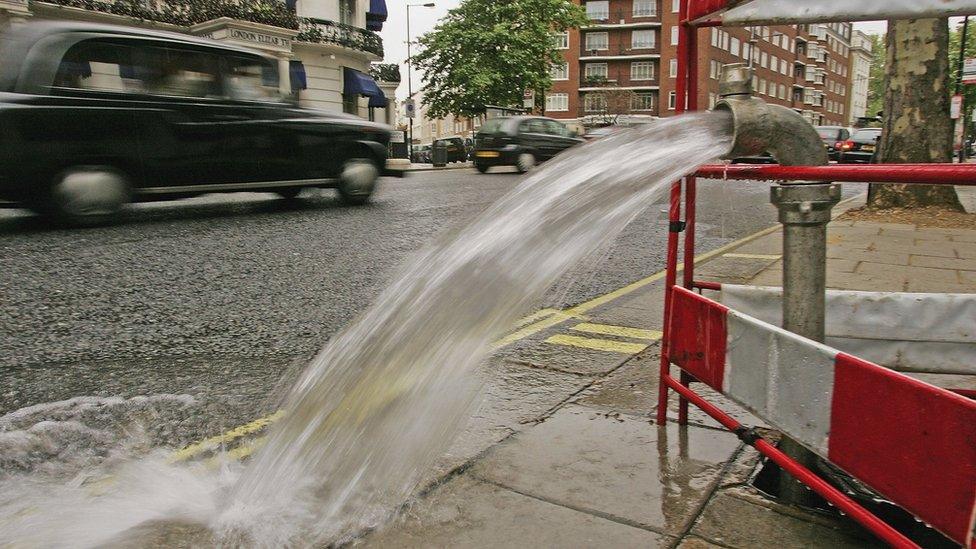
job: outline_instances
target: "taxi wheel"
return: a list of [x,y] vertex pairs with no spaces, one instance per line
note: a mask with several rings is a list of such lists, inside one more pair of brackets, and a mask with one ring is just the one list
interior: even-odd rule
[[343,202],[350,205],[362,205],[368,202],[378,179],[380,172],[375,162],[366,158],[355,158],[347,161],[344,165],[339,178],[338,191]]
[[63,171],[56,176],[50,188],[49,199],[45,213],[49,214],[57,221],[76,226],[95,226],[107,223],[115,219],[125,204],[131,200],[131,190],[127,178],[116,169],[106,166],[76,166]]
[[489,166],[487,164],[479,163],[475,163],[474,165],[478,172],[483,174],[487,172],[489,170]]
[[536,159],[534,155],[530,153],[525,152],[518,155],[516,162],[516,168],[519,173],[526,173],[534,167],[536,163]]

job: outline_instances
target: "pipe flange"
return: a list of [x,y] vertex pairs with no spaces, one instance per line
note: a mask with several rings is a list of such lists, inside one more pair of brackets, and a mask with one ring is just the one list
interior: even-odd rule
[[771,202],[779,209],[779,222],[786,224],[802,225],[809,224],[827,224],[831,219],[831,210],[841,199],[841,188],[840,184],[812,183],[799,184],[778,185],[771,188]]

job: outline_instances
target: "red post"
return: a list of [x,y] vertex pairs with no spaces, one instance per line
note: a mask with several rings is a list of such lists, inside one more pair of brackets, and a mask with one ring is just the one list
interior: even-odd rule
[[[677,260],[678,240],[677,227],[680,222],[681,182],[672,183],[670,199],[666,273],[665,284],[665,299],[662,342],[660,354],[660,375],[657,416],[657,423],[662,426],[667,420],[668,387],[664,380],[670,377],[670,360],[668,355],[669,319],[671,307],[671,288],[677,283]],[[676,55],[677,63],[677,74],[675,90],[675,113],[680,114],[686,110],[688,64],[687,59],[687,27],[679,24],[678,31],[678,42]],[[680,0],[679,21],[684,21],[688,12],[688,0]],[[679,401],[686,407],[687,403],[683,399]]]

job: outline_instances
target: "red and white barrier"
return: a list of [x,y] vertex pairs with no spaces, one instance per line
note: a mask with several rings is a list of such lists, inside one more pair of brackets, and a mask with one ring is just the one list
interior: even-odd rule
[[670,361],[705,384],[722,393],[952,539],[968,547],[976,547],[976,402],[812,341],[726,307],[683,288],[673,287],[666,345]]

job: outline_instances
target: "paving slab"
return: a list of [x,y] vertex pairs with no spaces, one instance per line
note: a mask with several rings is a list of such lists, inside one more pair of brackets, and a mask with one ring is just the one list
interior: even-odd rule
[[976,271],[976,258],[966,259],[968,258],[949,258],[914,255],[910,257],[910,265],[913,266],[934,268],[972,271]]
[[574,405],[560,410],[545,422],[502,443],[469,471],[472,476],[548,501],[576,509],[589,511],[668,534],[681,533],[718,480],[726,461],[732,458],[740,444],[732,434],[693,426],[655,426],[648,419],[609,414],[601,410]]
[[654,351],[646,354],[640,355],[629,361],[613,373],[597,382],[573,401],[588,407],[650,418],[656,407],[659,375],[659,354],[656,346]]
[[711,499],[691,531],[692,536],[726,547],[739,548],[774,547],[779,549],[821,547],[828,547],[834,549],[880,547],[884,546],[850,526],[828,517],[818,517],[809,512],[804,517],[802,511],[789,510],[789,514],[778,511],[782,506],[763,501],[752,489],[741,487],[722,489]]
[[439,487],[425,499],[409,507],[396,522],[368,536],[355,545],[359,547],[460,548],[512,547],[547,547],[592,548],[602,547],[643,548],[666,546],[672,540],[661,534],[638,528],[520,494],[467,476],[459,476]]

